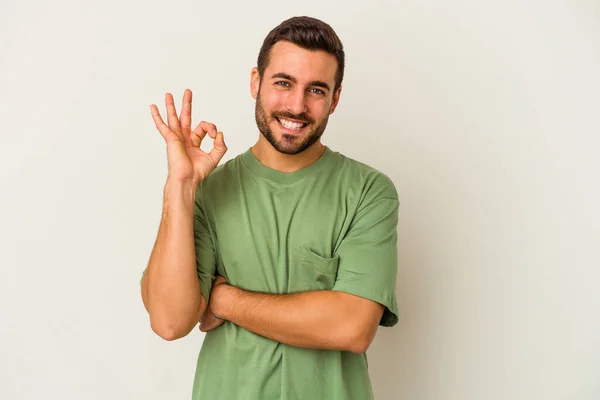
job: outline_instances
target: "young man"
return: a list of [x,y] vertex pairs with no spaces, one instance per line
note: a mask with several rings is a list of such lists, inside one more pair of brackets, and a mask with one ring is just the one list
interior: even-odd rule
[[[150,106],[155,123],[167,144],[169,174],[164,192],[164,209],[158,235],[142,284],[142,295],[154,332],[168,341],[187,335],[200,320],[200,330],[207,332],[198,359],[193,391],[193,399],[291,399],[363,400],[373,398],[365,353],[379,326],[392,326],[398,321],[396,298],[398,196],[393,184],[384,174],[329,149],[319,141],[339,101],[344,68],[343,45],[330,26],[314,18],[302,17],[286,20],[267,35],[258,57],[258,66],[251,71],[251,92],[256,101],[256,120],[260,135],[255,146],[215,169],[226,151],[223,135],[213,124],[203,122],[191,130],[191,92],[186,90],[179,119],[170,93],[166,95],[168,125],[164,123],[155,105]],[[214,141],[214,147],[208,154],[198,148],[207,133]]]

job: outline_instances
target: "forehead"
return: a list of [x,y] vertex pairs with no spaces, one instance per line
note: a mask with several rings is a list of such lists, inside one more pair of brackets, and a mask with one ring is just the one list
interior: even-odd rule
[[337,59],[333,55],[321,50],[308,50],[286,41],[279,41],[271,48],[268,67],[265,70],[265,77],[270,78],[273,74],[282,72],[291,75],[300,82],[307,82],[317,80],[328,82],[333,88],[335,81],[335,76],[337,69]]

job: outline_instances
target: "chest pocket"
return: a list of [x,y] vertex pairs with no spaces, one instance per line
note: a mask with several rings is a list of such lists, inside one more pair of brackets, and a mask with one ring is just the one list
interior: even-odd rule
[[299,252],[295,258],[296,262],[290,266],[288,289],[289,293],[306,291],[323,290],[329,290],[333,288],[335,281],[340,257],[336,255],[331,258],[322,257],[313,251],[307,246],[300,246],[297,251]]

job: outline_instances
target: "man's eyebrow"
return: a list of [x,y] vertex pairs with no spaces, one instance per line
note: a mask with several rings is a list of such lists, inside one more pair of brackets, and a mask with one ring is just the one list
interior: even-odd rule
[[321,81],[312,81],[310,82],[309,82],[308,86],[314,86],[323,88],[327,90],[328,91],[330,90],[330,86],[326,83]]
[[[281,72],[272,75],[272,79],[276,78],[280,78],[288,80],[294,83],[297,83],[297,80],[292,76],[288,74]],[[308,86],[314,86],[323,88],[329,91],[330,90],[330,86],[326,83],[321,81],[316,80],[308,83]]]
[[297,82],[295,78],[288,74],[281,72],[275,74],[271,77],[272,79],[276,78],[280,78],[288,80],[294,83],[296,83]]

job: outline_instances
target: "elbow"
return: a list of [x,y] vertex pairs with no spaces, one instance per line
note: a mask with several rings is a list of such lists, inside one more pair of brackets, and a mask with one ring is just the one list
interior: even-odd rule
[[194,308],[189,308],[183,312],[177,313],[173,312],[173,308],[159,305],[155,307],[151,307],[149,311],[151,330],[164,340],[169,341],[173,341],[184,337],[188,335],[198,323],[205,309],[205,305],[201,305],[200,309]]
[[173,341],[185,337],[190,332],[192,328],[184,328],[171,323],[159,322],[156,321],[151,318],[151,330],[155,333],[161,338],[166,341]]
[[366,353],[372,341],[365,335],[357,335],[351,340],[347,347],[347,351],[357,354],[361,354]]
[[153,331],[161,338],[166,341],[173,341],[181,338],[185,336],[185,334],[181,334],[181,333],[174,330],[164,329],[154,329],[153,327]]
[[345,350],[353,353],[360,354],[365,353],[370,346],[374,338],[378,326],[373,327],[368,324],[362,323],[354,325],[352,328],[347,328],[346,331]]

